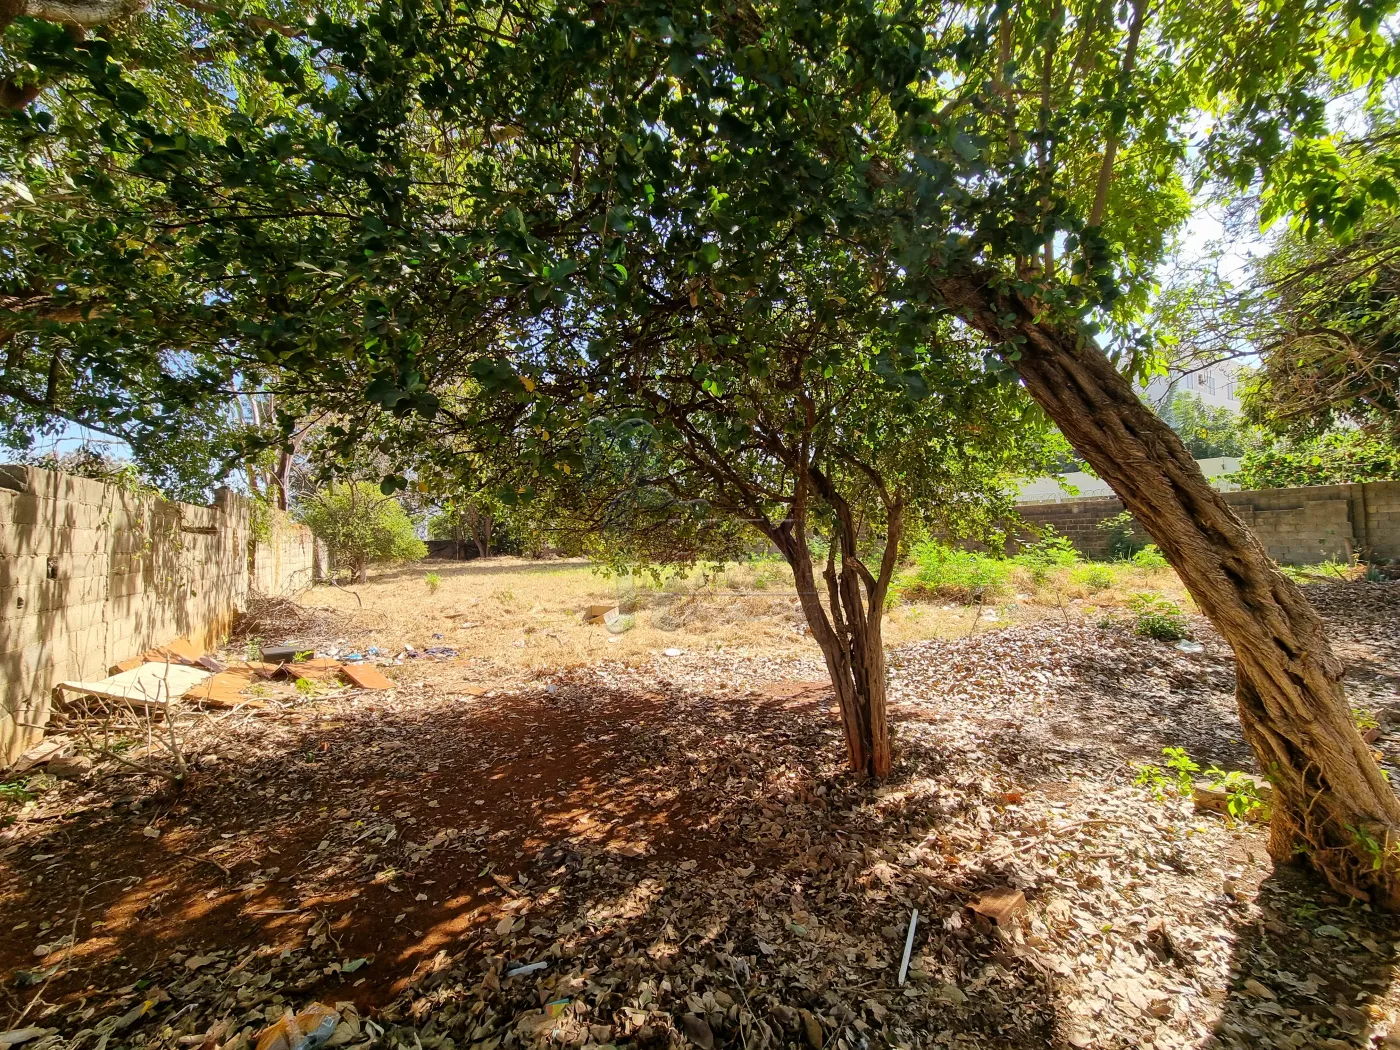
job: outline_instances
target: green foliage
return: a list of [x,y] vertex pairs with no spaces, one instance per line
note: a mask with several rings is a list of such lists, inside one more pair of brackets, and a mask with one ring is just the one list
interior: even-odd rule
[[904,583],[902,593],[907,596],[925,596],[968,603],[982,599],[994,598],[1008,591],[1009,562],[984,553],[948,547],[940,542],[930,540],[918,543],[910,553],[917,565],[912,579]]
[[1124,510],[1118,514],[1099,522],[1097,528],[1109,533],[1110,552],[1116,558],[1126,559],[1131,557],[1144,546],[1136,538],[1136,522],[1129,511]]
[[1375,712],[1354,706],[1351,710],[1352,719],[1358,730],[1364,732],[1371,729],[1380,729],[1380,722]]
[[1161,553],[1155,544],[1148,544],[1131,556],[1130,560],[1136,567],[1144,569],[1155,569],[1166,568],[1169,564],[1168,560]]
[[1171,600],[1159,595],[1144,593],[1132,596],[1127,604],[1134,615],[1134,632],[1138,635],[1168,642],[1180,641],[1188,636],[1184,615],[1179,605]]
[[1245,820],[1258,810],[1264,808],[1266,804],[1260,795],[1258,785],[1254,779],[1239,771],[1227,772],[1217,767],[1212,767],[1205,771],[1211,787],[1226,794],[1226,809],[1230,818],[1237,821]]
[[1315,437],[1281,440],[1246,454],[1231,480],[1246,489],[1255,489],[1368,482],[1400,479],[1400,446],[1358,430],[1338,430]]
[[1191,455],[1198,459],[1242,456],[1256,440],[1249,433],[1248,425],[1239,413],[1227,408],[1207,406],[1198,395],[1184,392],[1175,394],[1162,416],[1182,439]]
[[1057,532],[1052,527],[1048,527],[1040,539],[1023,547],[1012,560],[1027,570],[1034,584],[1042,584],[1053,569],[1077,565],[1080,560],[1079,553],[1067,537]]
[[295,518],[310,528],[325,544],[335,570],[357,573],[370,564],[393,563],[419,560],[426,556],[426,546],[415,534],[413,523],[398,500],[383,495],[377,486],[365,481],[334,484],[305,498],[296,508]]
[[0,782],[0,801],[13,805],[20,805],[37,797],[35,793],[29,790],[28,783],[25,779],[18,779]]
[[441,584],[441,575],[435,572],[425,573],[424,582],[430,594],[435,593],[439,588]]
[[159,490],[145,479],[137,464],[109,455],[87,444],[66,453],[49,452],[39,456],[25,458],[30,465],[43,469],[95,480],[132,494],[160,496]]
[[1101,564],[1092,563],[1072,569],[1070,576],[1071,581],[1091,592],[1098,592],[1112,587],[1116,581],[1116,576],[1111,568]]
[[1162,752],[1166,760],[1166,770],[1154,765],[1141,765],[1135,780],[1136,785],[1147,787],[1154,797],[1160,799],[1169,793],[1181,798],[1190,797],[1193,791],[1195,777],[1202,769],[1181,747],[1165,747]]

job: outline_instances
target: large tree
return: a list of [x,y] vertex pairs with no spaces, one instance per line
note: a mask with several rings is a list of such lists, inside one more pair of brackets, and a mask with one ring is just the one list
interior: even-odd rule
[[[786,239],[781,251],[768,252],[746,296],[699,284],[669,305],[640,314],[621,308],[610,290],[580,288],[568,304],[521,323],[521,338],[509,354],[476,362],[477,382],[449,384],[441,370],[434,377],[447,394],[438,418],[377,431],[405,462],[423,461],[428,477],[460,462],[469,475],[482,477],[480,439],[490,419],[498,459],[506,437],[513,462],[534,464],[526,476],[557,530],[576,532],[591,554],[633,566],[686,563],[733,553],[739,533],[774,548],[792,568],[800,607],[824,659],[841,714],[850,767],[859,775],[888,776],[892,762],[881,624],[907,528],[986,538],[1009,513],[1014,479],[1037,469],[1045,420],[1007,375],[987,368],[985,347],[959,324],[927,307],[889,310],[882,291],[896,264],[858,257],[811,230]],[[659,253],[635,260],[638,281],[655,288],[685,286],[689,259]],[[511,383],[491,375],[503,366],[533,394],[525,406],[512,397]]]
[[[1389,907],[1400,905],[1400,805],[1351,724],[1335,659],[1316,614],[1203,477],[1175,434],[1140,403],[1119,367],[1143,349],[1137,324],[1167,238],[1189,211],[1184,176],[1216,176],[1259,193],[1266,211],[1338,231],[1396,197],[1387,168],[1357,180],[1342,173],[1325,103],[1341,91],[1374,105],[1397,64],[1384,4],[1267,0],[1227,7],[1142,0],[870,7],[858,2],[519,4],[423,5],[407,0],[350,25],[323,18],[302,37],[270,33],[254,57],[292,105],[225,122],[225,134],[165,139],[139,170],[171,226],[194,222],[224,268],[204,271],[213,288],[271,288],[288,297],[232,333],[281,366],[316,369],[394,412],[437,413],[433,372],[451,359],[474,355],[524,405],[534,396],[510,362],[521,321],[564,306],[585,287],[629,321],[713,294],[742,297],[764,312],[776,301],[758,275],[792,237],[825,236],[863,263],[891,264],[882,290],[889,307],[940,310],[976,331],[1152,535],[1236,653],[1241,722],[1277,794],[1271,852],[1280,860],[1304,851],[1336,887]],[[689,271],[684,283],[655,284],[648,262],[666,255]],[[114,132],[133,124],[119,113],[101,118]]]

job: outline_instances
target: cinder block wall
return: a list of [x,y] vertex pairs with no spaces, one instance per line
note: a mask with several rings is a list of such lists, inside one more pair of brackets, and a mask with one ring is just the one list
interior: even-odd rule
[[312,585],[315,559],[314,536],[308,528],[293,522],[282,512],[273,511],[267,537],[255,541],[252,558],[251,581],[253,591],[260,594],[285,596],[299,593]]
[[[245,499],[221,489],[213,506],[201,507],[132,494],[96,481],[28,467],[0,466],[0,766],[41,736],[57,681],[106,677],[113,664],[183,635],[206,647],[218,644],[245,601],[251,580],[249,508]],[[266,557],[268,587],[284,594],[292,585],[278,566],[295,570],[311,539],[304,528],[282,524],[273,537],[291,548]]]
[[[1345,561],[1354,553],[1368,560],[1387,562],[1400,561],[1400,481],[1358,484],[1228,492],[1221,495],[1256,533],[1271,557],[1282,563],[1304,565],[1330,560]],[[1047,525],[1066,535],[1087,557],[1104,558],[1110,555],[1111,535],[1098,524],[1123,512],[1123,504],[1115,498],[1091,498],[1052,503],[1022,504],[1016,508],[1022,519],[1038,529]],[[1145,531],[1136,525],[1133,535],[1138,542],[1151,542]]]

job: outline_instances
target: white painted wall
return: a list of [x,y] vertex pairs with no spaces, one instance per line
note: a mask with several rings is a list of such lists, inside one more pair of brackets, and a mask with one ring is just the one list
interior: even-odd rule
[[[1020,488],[1016,503],[1061,502],[1069,499],[1110,496],[1115,494],[1105,481],[1083,472],[1073,472],[1064,474],[1039,478],[1026,483]],[[1239,487],[1222,478],[1240,468],[1240,459],[1235,457],[1218,457],[1196,461],[1212,486],[1222,491],[1233,491]]]

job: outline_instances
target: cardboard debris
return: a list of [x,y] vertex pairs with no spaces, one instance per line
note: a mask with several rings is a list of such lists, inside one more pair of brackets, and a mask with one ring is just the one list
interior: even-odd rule
[[13,765],[10,772],[15,773],[24,773],[37,766],[42,765],[66,755],[72,745],[66,736],[53,736],[40,741],[22,753]]
[[253,669],[245,667],[232,667],[210,677],[187,691],[184,695],[185,700],[217,708],[227,708],[247,705],[264,706],[243,696],[243,691],[250,686],[256,673]]
[[170,663],[186,665],[198,665],[205,654],[187,638],[182,636],[168,643],[151,649],[139,655],[123,660],[112,666],[113,675],[139,668],[143,663]]
[[1027,911],[1027,903],[1023,891],[1008,887],[1002,887],[983,892],[978,900],[968,906],[974,915],[994,925],[1003,927],[1011,925],[1013,921]]
[[297,679],[307,679],[318,682],[334,682],[337,678],[345,665],[336,660],[328,658],[321,658],[298,663],[286,665],[285,670]]
[[71,693],[120,700],[136,705],[163,707],[210,677],[210,672],[183,664],[149,662],[98,681],[90,682],[73,681],[58,683],[58,689]]
[[587,606],[584,615],[584,623],[589,624],[602,624],[609,613],[618,613],[618,607],[614,604],[595,605]]
[[395,684],[372,665],[363,663],[351,663],[343,665],[340,669],[341,674],[354,685],[362,689],[383,690],[395,688]]

